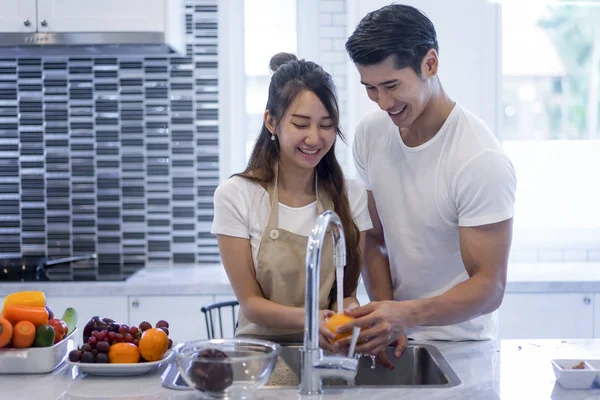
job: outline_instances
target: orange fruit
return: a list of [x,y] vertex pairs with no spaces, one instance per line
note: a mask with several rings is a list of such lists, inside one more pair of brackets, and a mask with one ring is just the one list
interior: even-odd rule
[[121,343],[116,343],[110,346],[108,354],[109,363],[138,363],[140,359],[140,352],[138,348],[135,344],[126,342],[119,342]]
[[162,359],[168,348],[168,336],[163,330],[156,328],[152,328],[143,332],[138,344],[141,355],[146,361],[157,361]]
[[[336,333],[336,329],[340,326],[347,323],[354,321],[355,318],[348,316],[344,314],[335,314],[330,317],[326,319],[326,326],[332,333]],[[345,333],[337,333],[334,342],[336,342],[341,339],[352,335],[352,331]]]

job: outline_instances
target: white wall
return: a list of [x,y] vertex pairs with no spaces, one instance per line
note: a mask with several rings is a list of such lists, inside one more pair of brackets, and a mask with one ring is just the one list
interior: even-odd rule
[[[500,35],[500,12],[498,4],[485,0],[454,0],[450,2],[437,0],[406,0],[401,3],[414,6],[425,12],[435,25],[440,49],[440,76],[443,85],[451,97],[465,107],[481,117],[496,133],[500,132],[499,119],[501,73],[499,60],[501,48]],[[350,130],[354,129],[359,119],[368,111],[377,107],[367,96],[354,66],[349,62],[348,75],[348,123]],[[347,20],[347,37],[351,34],[361,18],[369,12],[388,4],[390,0],[352,0],[348,3]]]
[[352,169],[351,140],[353,133],[349,131],[348,116],[349,101],[347,88],[348,58],[344,45],[347,38],[346,20],[347,4],[346,0],[319,0],[319,41],[318,45],[319,53],[319,61],[325,70],[331,74],[337,87],[340,112],[341,129],[347,139],[347,145],[339,141],[336,145],[336,155],[345,172],[349,173]]
[[346,27],[347,19],[347,0],[297,0],[298,52],[299,57],[309,59],[321,65],[327,72],[331,74],[336,85],[340,110],[341,127],[342,131],[347,138],[347,145],[340,141],[336,145],[336,153],[339,161],[346,173],[352,174],[353,162],[351,154],[351,140],[354,133],[349,131],[348,116],[349,101],[347,88],[349,67],[347,54],[344,47],[348,35]]
[[241,171],[245,165],[245,141],[240,140],[240,132],[245,132],[245,89],[246,85],[244,64],[245,60],[244,33],[244,0],[228,0],[229,7],[218,7],[218,41],[219,57],[218,62],[219,80],[219,176],[221,181],[227,179],[231,174]]

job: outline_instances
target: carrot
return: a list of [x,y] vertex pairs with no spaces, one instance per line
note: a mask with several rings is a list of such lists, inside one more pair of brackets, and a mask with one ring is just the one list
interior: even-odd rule
[[25,306],[7,305],[3,311],[3,317],[10,321],[13,325],[21,321],[28,321],[33,323],[37,327],[48,323],[48,312],[45,307],[33,306]]
[[33,323],[29,321],[19,321],[14,327],[13,335],[12,339],[12,343],[15,348],[26,348],[31,346],[34,342],[36,334],[36,329]]
[[6,319],[0,317],[0,348],[5,347],[11,340],[13,333],[13,327],[11,323]]

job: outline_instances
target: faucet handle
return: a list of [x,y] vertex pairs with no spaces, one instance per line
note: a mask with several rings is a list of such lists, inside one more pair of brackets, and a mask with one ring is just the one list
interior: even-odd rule
[[314,366],[313,370],[320,384],[320,379],[325,378],[336,378],[345,380],[352,383],[355,379],[358,371],[358,360],[354,358],[350,358],[342,356],[327,356],[321,358]]
[[356,346],[359,334],[360,334],[361,329],[358,327],[354,326],[352,332],[351,341],[348,353],[348,357],[354,357],[355,346]]
[[318,365],[317,363],[317,368],[320,368],[332,370],[336,370],[357,371],[358,365],[358,360],[354,358],[351,358],[343,356],[325,356],[320,359]]

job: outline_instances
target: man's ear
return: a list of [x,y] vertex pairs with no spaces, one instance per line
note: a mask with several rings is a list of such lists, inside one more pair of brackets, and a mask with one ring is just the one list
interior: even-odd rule
[[431,77],[437,75],[438,71],[439,63],[438,55],[436,50],[432,48],[427,53],[424,57],[422,62],[421,69],[423,78]]

